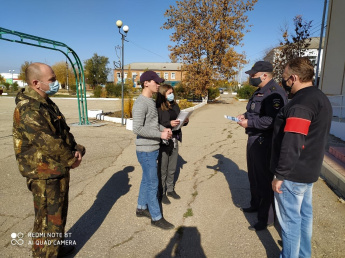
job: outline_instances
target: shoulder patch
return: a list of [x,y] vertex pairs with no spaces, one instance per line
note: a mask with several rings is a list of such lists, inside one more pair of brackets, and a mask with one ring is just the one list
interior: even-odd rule
[[273,99],[273,108],[275,109],[279,109],[281,106],[281,99],[280,98],[277,98]]
[[14,113],[13,119],[15,124],[18,126],[20,123],[20,113],[18,108],[15,108]]

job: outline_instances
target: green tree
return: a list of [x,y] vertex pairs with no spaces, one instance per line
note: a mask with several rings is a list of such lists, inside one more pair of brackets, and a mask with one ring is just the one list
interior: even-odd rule
[[15,81],[12,85],[13,91],[16,92],[18,91],[18,83],[16,82]]
[[235,51],[234,47],[240,45],[245,34],[245,25],[248,19],[245,13],[252,10],[257,0],[181,0],[176,2],[176,6],[172,6],[164,13],[167,20],[163,25],[162,29],[174,29],[171,39],[175,45],[169,47],[171,60],[182,62],[184,64],[183,69],[186,75],[183,80],[184,84],[192,90],[197,95],[206,95],[208,88],[212,85],[212,81],[216,79],[223,79],[227,80],[237,73],[236,68],[241,64],[246,63],[244,54],[240,54]]
[[107,83],[105,87],[107,95],[107,97],[112,97],[116,96],[116,85],[115,85],[112,83]]
[[26,82],[26,77],[25,72],[27,68],[32,62],[26,61],[25,60],[24,64],[21,65],[20,72],[18,78],[18,79],[23,81]]
[[298,15],[293,18],[294,26],[294,33],[289,34],[288,27],[281,29],[282,33],[282,38],[280,41],[280,47],[275,51],[273,60],[274,74],[274,78],[277,82],[281,82],[282,78],[282,74],[286,63],[290,60],[304,55],[306,49],[310,44],[311,39],[310,36],[310,32],[312,25],[312,21],[304,21],[301,15]]
[[6,81],[4,77],[0,74],[0,84],[6,83],[4,82]]
[[96,86],[93,91],[94,97],[97,98],[101,97],[103,87],[102,89],[102,86]]
[[182,84],[184,83],[178,83],[174,88],[174,92],[176,96],[176,99],[184,99],[188,98],[188,97],[190,94],[189,89],[184,85]]
[[99,56],[95,53],[92,58],[88,59],[84,62],[85,74],[86,82],[92,86],[93,89],[96,85],[105,84],[106,84],[108,75],[111,70],[112,69],[106,68],[109,63],[109,62],[108,58],[104,56]]
[[10,83],[6,82],[5,81],[4,85],[7,91],[10,89]]
[[249,99],[258,88],[250,85],[248,84],[249,85],[245,85],[239,89],[238,89],[237,93],[237,97],[240,99]]
[[[122,87],[121,83],[119,83],[115,85],[114,88],[114,96],[117,97],[121,97],[122,95]],[[124,96],[127,96],[128,94],[128,87],[125,83],[124,85]]]

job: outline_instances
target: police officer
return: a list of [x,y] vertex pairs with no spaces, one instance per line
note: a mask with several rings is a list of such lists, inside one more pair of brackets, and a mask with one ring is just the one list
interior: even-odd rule
[[268,216],[271,204],[273,204],[273,192],[271,186],[273,177],[269,170],[270,154],[273,125],[274,119],[278,112],[287,102],[287,93],[272,79],[273,75],[273,67],[271,63],[264,61],[259,61],[254,64],[251,70],[245,72],[250,76],[249,81],[251,85],[259,87],[253,94],[248,103],[246,108],[247,112],[237,117],[240,119],[239,125],[243,127],[248,135],[247,150],[247,165],[251,196],[250,207],[240,209],[244,212],[257,212],[258,222],[254,225],[249,227],[250,230],[257,231],[266,229],[268,220]]
[[66,122],[64,117],[55,104],[48,96],[56,93],[60,86],[52,69],[48,65],[41,63],[31,63],[26,70],[26,79],[28,86],[17,93],[16,102],[13,119],[13,131],[14,149],[20,172],[27,180],[27,186],[33,195],[35,215],[33,231],[33,243],[32,247],[33,257],[62,257],[73,251],[73,246],[62,246],[58,244],[63,241],[68,207],[69,175],[69,170],[79,166],[85,151],[84,147],[77,144]]

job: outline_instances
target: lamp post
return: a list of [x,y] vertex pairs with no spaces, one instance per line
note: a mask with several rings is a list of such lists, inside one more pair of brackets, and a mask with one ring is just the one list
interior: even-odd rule
[[[121,35],[122,43],[122,57],[121,68],[122,72],[121,79],[121,84],[122,102],[122,111],[121,124],[124,125],[124,41],[126,36],[129,29],[130,28],[126,25],[125,25],[122,27],[123,24],[121,20],[117,20],[116,23],[117,26]],[[121,30],[121,26],[125,34],[121,33],[120,28]]]
[[12,75],[12,79],[11,88],[11,93],[13,90],[13,72],[14,74],[15,70],[9,70],[9,71]]
[[66,87],[69,93],[69,83],[68,85],[69,81],[68,83],[69,75],[69,67],[66,59]]

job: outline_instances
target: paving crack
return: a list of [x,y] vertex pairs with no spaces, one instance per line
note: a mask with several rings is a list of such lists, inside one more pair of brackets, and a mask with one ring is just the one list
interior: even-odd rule
[[142,229],[142,230],[136,231],[128,238],[125,240],[119,243],[112,246],[109,250],[109,251],[114,248],[118,247],[124,244],[129,242],[134,239],[135,235],[146,230]]

